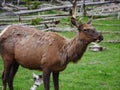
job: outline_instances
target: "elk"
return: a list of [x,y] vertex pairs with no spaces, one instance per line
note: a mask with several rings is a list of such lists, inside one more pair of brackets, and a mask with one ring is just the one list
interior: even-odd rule
[[67,39],[54,32],[45,32],[32,28],[16,25],[12,25],[7,27],[0,35],[0,54],[3,60],[4,68],[4,70],[2,76],[2,90],[6,90],[7,83],[10,90],[13,90],[13,80],[16,73],[18,69],[19,65],[29,69],[39,70],[43,72],[43,78],[44,90],[50,90],[49,84],[50,82],[50,76],[52,72],[53,78],[54,90],[59,90],[59,72],[63,71],[66,67],[69,62],[77,62],[83,55],[89,43],[97,41],[100,42],[102,39],[103,41],[103,36],[98,32],[95,29],[91,24],[91,20],[90,20],[86,23],[82,24],[81,22],[80,25],[74,17],[71,17],[71,21],[74,26],[77,27],[77,32],[76,36],[72,39]]

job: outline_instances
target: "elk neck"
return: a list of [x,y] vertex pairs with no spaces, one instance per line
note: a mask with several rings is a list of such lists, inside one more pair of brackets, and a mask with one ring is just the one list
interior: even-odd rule
[[72,62],[76,62],[81,58],[84,53],[86,49],[88,44],[90,44],[88,42],[80,38],[79,34],[77,34],[74,38],[67,42],[64,46],[64,54],[66,54],[65,57],[66,55],[66,59],[67,63]]

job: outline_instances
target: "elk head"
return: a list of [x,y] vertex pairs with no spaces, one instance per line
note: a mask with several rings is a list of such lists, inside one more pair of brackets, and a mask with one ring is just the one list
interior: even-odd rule
[[97,32],[94,27],[91,26],[91,21],[93,20],[89,20],[87,23],[83,24],[81,24],[83,23],[79,24],[74,17],[71,17],[71,23],[75,26],[76,26],[79,32],[79,36],[81,40],[87,41],[88,43],[98,41],[99,42],[103,40],[103,35],[102,37],[101,33]]

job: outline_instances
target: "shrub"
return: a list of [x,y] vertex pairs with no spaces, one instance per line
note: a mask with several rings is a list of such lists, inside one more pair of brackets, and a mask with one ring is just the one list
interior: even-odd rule
[[43,19],[39,18],[34,18],[36,19],[32,19],[30,22],[31,25],[39,25],[39,22]]

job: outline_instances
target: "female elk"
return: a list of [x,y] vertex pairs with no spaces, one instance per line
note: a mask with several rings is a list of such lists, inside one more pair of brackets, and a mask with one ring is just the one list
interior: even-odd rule
[[69,62],[76,62],[81,58],[87,47],[89,43],[96,41],[96,40],[101,41],[103,38],[101,34],[96,31],[95,30],[90,24],[91,21],[87,22],[89,23],[82,24],[78,24],[76,20],[72,17],[71,20],[72,24],[77,27],[78,31],[76,35],[73,39],[69,40],[53,32],[44,32],[36,30],[36,29],[25,27],[13,25],[8,27],[1,33],[0,38],[0,54],[3,60],[4,65],[4,69],[2,77],[2,90],[6,90],[6,85],[8,82],[9,89],[12,90],[13,90],[13,80],[16,73],[18,69],[19,64],[20,65],[26,68],[38,70],[42,70],[43,72],[44,90],[48,90],[50,89],[49,84],[50,80],[50,76],[51,72],[53,74],[54,90],[58,90],[59,89],[59,85],[58,81],[59,73],[60,71],[64,70]]

